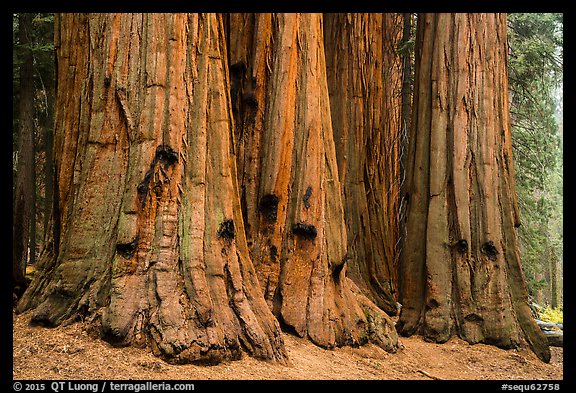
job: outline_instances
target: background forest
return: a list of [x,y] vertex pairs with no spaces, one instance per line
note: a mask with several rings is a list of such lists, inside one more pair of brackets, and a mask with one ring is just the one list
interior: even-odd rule
[[[563,174],[562,157],[563,148],[562,141],[562,14],[509,14],[508,19],[509,56],[508,60],[509,96],[517,194],[522,225],[517,229],[520,238],[522,263],[530,295],[539,318],[561,321],[563,272],[562,267],[563,244],[562,221]],[[13,21],[13,93],[13,155],[14,195],[27,195],[26,202],[30,205],[20,205],[14,200],[14,235],[18,247],[26,253],[27,270],[23,265],[21,271],[32,273],[50,225],[49,215],[54,198],[53,166],[54,104],[55,100],[54,19],[53,14],[15,14]],[[402,41],[395,50],[403,57],[404,75],[402,94],[411,95],[413,83],[414,58],[413,47],[418,20],[416,15],[405,14]],[[234,78],[238,70],[231,68],[232,90],[237,82]],[[402,152],[409,141],[404,129]],[[403,108],[404,120],[410,117],[410,108]],[[400,184],[404,176],[395,176]],[[400,207],[398,215],[405,214]]]

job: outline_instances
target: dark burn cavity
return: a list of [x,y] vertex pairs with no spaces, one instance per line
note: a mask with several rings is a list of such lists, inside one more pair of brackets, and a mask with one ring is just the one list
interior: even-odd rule
[[279,200],[277,196],[273,194],[268,194],[263,196],[260,200],[259,207],[261,214],[265,217],[268,222],[275,222],[277,218],[278,204]]
[[468,252],[468,244],[466,240],[464,239],[462,239],[457,242],[456,247],[459,252],[463,254]]
[[240,96],[242,89],[242,81],[247,68],[246,63],[241,61],[230,66],[231,91],[232,109],[234,116],[238,116],[240,112]]
[[301,238],[308,240],[314,240],[317,236],[317,230],[314,225],[302,223],[296,223],[295,225],[294,223],[292,230],[293,234]]
[[156,150],[155,155],[142,181],[138,184],[137,189],[138,194],[141,206],[144,207],[146,200],[146,196],[148,193],[150,187],[150,183],[155,167],[158,162],[163,163],[163,169],[166,170],[170,166],[175,164],[178,160],[178,153],[168,145],[164,144],[158,146]]
[[333,279],[337,282],[338,282],[340,278],[340,274],[344,267],[344,266],[346,259],[346,257],[341,263],[334,266],[332,272]]
[[227,219],[220,224],[217,234],[218,234],[218,237],[230,242],[234,239],[235,234],[235,230],[234,223],[232,219]]
[[312,190],[311,186],[308,186],[304,195],[303,200],[306,209],[309,209],[310,207],[310,203],[309,201],[312,194]]
[[163,145],[158,146],[156,150],[155,160],[159,161],[164,163],[164,169],[171,165],[175,164],[178,160],[178,156],[177,152],[172,149],[169,145]]
[[127,259],[131,259],[133,257],[137,247],[139,240],[139,234],[132,242],[126,243],[118,243],[116,246],[116,250],[118,254]]
[[146,202],[146,196],[148,192],[150,183],[150,181],[152,174],[152,170],[149,170],[145,175],[143,181],[137,186],[137,190],[141,206],[144,207]]
[[250,108],[255,111],[258,107],[258,101],[254,94],[246,94],[243,99],[245,104]]
[[437,300],[432,298],[432,299],[429,300],[426,306],[427,310],[439,308],[440,304]]
[[244,61],[240,61],[230,66],[230,74],[233,79],[242,79],[246,71],[247,67],[245,62]]
[[484,321],[483,317],[475,313],[471,313],[467,315],[466,315],[464,319],[465,321],[474,323],[479,324],[483,323]]
[[278,254],[276,246],[272,245],[269,250],[270,252],[270,258],[272,262],[275,262],[277,259]]
[[498,252],[492,240],[487,242],[482,245],[482,246],[480,251],[487,256],[490,260],[495,261],[497,258]]

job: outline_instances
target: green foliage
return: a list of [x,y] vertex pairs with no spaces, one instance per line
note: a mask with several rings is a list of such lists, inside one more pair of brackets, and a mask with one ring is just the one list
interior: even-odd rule
[[557,263],[556,259],[562,257],[562,203],[563,189],[561,124],[559,124],[561,105],[559,94],[562,88],[563,58],[562,14],[530,14],[509,14],[509,82],[511,99],[512,141],[514,150],[517,196],[523,225],[519,229],[523,267],[531,295],[552,288],[550,267],[551,263]]
[[[526,84],[539,79],[553,77],[558,80],[562,77],[563,39],[562,31],[563,23],[563,15],[558,13],[511,13],[508,18],[509,23],[510,57],[511,75],[517,83]],[[551,70],[553,74],[549,75]]]
[[32,16],[32,24],[31,28],[26,27],[25,33],[30,40],[30,44],[24,44],[20,42],[19,37],[20,29],[25,27],[20,27],[19,16],[22,14],[13,14],[13,151],[16,152],[18,144],[18,106],[20,94],[20,68],[23,62],[24,54],[28,52],[32,53],[34,67],[34,76],[33,74],[35,88],[38,93],[36,103],[40,111],[39,115],[47,111],[45,97],[46,91],[53,84],[54,74],[54,41],[53,37],[54,27],[54,14],[41,14],[39,13]]
[[[54,14],[40,13],[31,14],[30,22],[22,24],[27,26],[21,26],[21,14],[15,13],[13,17],[13,149],[13,177],[17,176],[16,172],[18,155],[19,122],[20,84],[20,69],[26,56],[32,55],[33,65],[33,72],[32,79],[34,87],[34,135],[36,152],[35,156],[36,204],[36,212],[39,218],[45,214],[45,194],[44,190],[45,176],[46,148],[45,144],[50,142],[44,137],[53,127],[53,111],[55,71],[54,48]],[[27,36],[29,43],[20,42],[21,28]],[[36,233],[38,240],[42,238],[43,233],[42,228],[38,223]]]
[[541,308],[538,313],[538,319],[539,319],[545,322],[549,322],[563,324],[563,310],[559,308],[554,308],[547,306]]

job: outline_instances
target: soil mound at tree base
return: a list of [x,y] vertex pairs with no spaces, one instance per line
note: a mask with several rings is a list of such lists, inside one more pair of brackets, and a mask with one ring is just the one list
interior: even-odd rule
[[552,357],[550,364],[543,363],[527,347],[516,350],[504,350],[484,344],[470,345],[462,340],[454,338],[443,344],[429,343],[418,337],[400,338],[402,348],[395,354],[388,353],[376,346],[371,344],[358,348],[345,347],[328,350],[318,347],[308,341],[289,334],[283,334],[290,362],[288,366],[261,361],[245,356],[240,361],[226,362],[215,366],[171,365],[152,355],[149,350],[133,348],[115,348],[103,341],[90,337],[81,323],[53,328],[33,327],[29,326],[30,312],[13,316],[13,378],[17,380],[52,379],[106,379],[110,380],[127,379],[195,380],[224,379],[260,380],[269,379],[343,379],[366,380],[370,379],[391,380],[436,379],[459,380],[465,379],[482,380],[563,380],[563,348],[551,347]]

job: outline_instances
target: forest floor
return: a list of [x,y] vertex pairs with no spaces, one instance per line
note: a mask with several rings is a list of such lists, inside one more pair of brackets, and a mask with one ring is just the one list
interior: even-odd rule
[[180,365],[171,365],[154,356],[148,350],[133,348],[116,348],[99,339],[92,339],[80,323],[54,328],[30,327],[30,314],[25,314],[13,315],[13,378],[20,380],[38,379],[115,380],[137,379],[186,380],[234,379],[247,380],[281,379],[306,380],[320,379],[327,380],[343,379],[364,380],[415,380],[419,379],[476,380],[563,380],[563,348],[551,347],[552,358],[549,364],[542,363],[529,349],[505,350],[482,344],[471,345],[460,339],[454,338],[444,344],[429,343],[418,337],[400,338],[402,347],[396,354],[391,354],[371,344],[358,348],[345,347],[327,350],[318,347],[306,340],[284,333],[285,343],[291,364],[285,366],[257,360],[246,356],[240,360],[212,366]]

